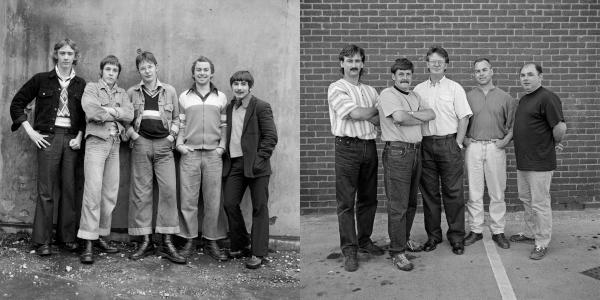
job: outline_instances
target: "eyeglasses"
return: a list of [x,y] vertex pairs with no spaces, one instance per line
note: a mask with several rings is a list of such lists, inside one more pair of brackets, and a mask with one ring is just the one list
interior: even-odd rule
[[429,60],[428,63],[432,65],[440,65],[445,64],[445,60]]

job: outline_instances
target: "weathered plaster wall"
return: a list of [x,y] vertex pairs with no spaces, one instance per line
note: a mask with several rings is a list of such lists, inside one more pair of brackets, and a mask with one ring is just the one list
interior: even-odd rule
[[[216,0],[136,1],[132,0],[118,1],[60,1],[8,0],[0,3],[0,29],[2,69],[0,112],[0,222],[30,223],[33,217],[36,194],[36,150],[23,131],[10,132],[9,104],[12,98],[25,81],[37,72],[48,70],[52,67],[51,50],[56,41],[68,37],[76,41],[81,49],[81,58],[76,68],[77,73],[88,81],[97,81],[100,60],[108,54],[115,54],[121,61],[123,68],[118,84],[126,89],[140,80],[135,67],[136,48],[153,52],[158,59],[160,80],[172,84],[179,93],[191,85],[190,63],[201,54],[213,59],[216,69],[214,83],[231,98],[228,78],[235,71],[247,68],[254,76],[256,81],[253,94],[271,103],[279,136],[279,143],[272,158],[273,172],[270,187],[270,214],[275,221],[271,228],[271,235],[299,236],[299,1],[268,0],[220,1]],[[113,227],[126,228],[126,217],[129,183],[129,150],[122,146],[121,155],[121,186]]]

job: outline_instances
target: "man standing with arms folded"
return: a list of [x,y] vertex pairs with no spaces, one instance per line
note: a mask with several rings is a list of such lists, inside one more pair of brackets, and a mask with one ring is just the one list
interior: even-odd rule
[[436,118],[422,126],[423,133],[422,152],[422,166],[421,189],[423,200],[425,227],[429,239],[424,246],[424,251],[433,251],[442,240],[441,221],[442,199],[448,225],[447,238],[452,248],[452,252],[461,256],[464,252],[463,240],[465,235],[464,224],[464,210],[463,177],[464,160],[462,155],[463,141],[468,124],[468,120],[472,113],[466,98],[464,90],[460,84],[445,77],[445,73],[449,58],[447,51],[440,46],[433,46],[428,51],[425,57],[430,75],[428,80],[417,85],[414,90],[435,113]]
[[506,206],[505,201],[506,177],[506,158],[505,147],[511,140],[513,135],[512,128],[514,117],[515,101],[511,96],[499,88],[495,87],[492,80],[494,71],[488,58],[481,58],[474,61],[474,76],[478,86],[467,93],[467,99],[474,115],[470,119],[464,143],[467,149],[465,154],[469,186],[469,198],[467,202],[468,220],[470,232],[465,239],[464,244],[468,246],[483,238],[484,209],[483,200],[485,183],[490,197],[489,211],[491,222],[490,227],[493,241],[501,248],[506,249],[511,245],[504,235]]
[[[346,271],[352,272],[358,270],[358,262],[357,251],[361,250],[377,256],[383,255],[383,250],[374,244],[370,237],[372,233],[375,214],[377,207],[377,176],[378,160],[375,141],[377,134],[375,126],[379,124],[379,120],[376,102],[378,95],[374,88],[359,82],[361,76],[364,70],[365,50],[355,45],[348,45],[340,51],[339,60],[343,78],[331,84],[328,89],[328,100],[332,134],[335,136],[335,161],[337,210],[339,227],[341,249],[345,258],[344,267]],[[356,223],[355,220],[355,198],[356,202]]]
[[158,67],[156,58],[151,52],[139,50],[136,59],[136,66],[142,79],[140,83],[128,89],[127,93],[130,98],[134,108],[134,120],[128,127],[127,132],[133,146],[131,154],[131,186],[129,198],[129,226],[128,231],[130,235],[143,237],[142,242],[130,258],[136,260],[153,253],[155,248],[151,238],[153,213],[153,180],[155,175],[158,185],[158,204],[155,231],[162,234],[162,243],[155,253],[176,263],[186,263],[186,258],[178,254],[172,242],[172,234],[179,233],[179,226],[176,193],[175,162],[172,148],[179,131],[179,108],[175,89],[170,85],[159,81],[157,77]]
[[383,90],[379,98],[378,109],[380,118],[381,134],[381,140],[385,142],[385,146],[382,156],[384,171],[385,192],[388,200],[388,233],[391,241],[389,252],[392,258],[392,262],[399,270],[410,271],[414,267],[404,254],[406,250],[413,251],[421,251],[420,247],[414,247],[415,243],[410,241],[410,234],[417,207],[417,195],[421,171],[421,156],[420,149],[422,137],[421,130],[422,123],[435,119],[435,113],[414,93],[410,89],[414,67],[412,62],[405,58],[396,60],[391,69],[394,86]]
[[178,235],[188,240],[180,253],[184,256],[188,257],[194,247],[193,239],[198,236],[198,209],[199,193],[202,189],[202,197],[204,205],[202,223],[202,235],[205,240],[204,253],[219,261],[225,261],[229,258],[218,245],[217,240],[227,238],[226,224],[219,222],[219,216],[223,209],[221,198],[222,158],[226,144],[226,113],[227,99],[224,93],[220,92],[211,81],[215,70],[212,61],[201,55],[192,65],[191,70],[194,83],[190,89],[182,93],[179,98],[180,124],[181,129],[177,138],[176,149],[182,154],[180,162],[180,209],[179,213],[180,231]]
[[552,227],[552,215],[550,191],[550,186],[553,172],[556,168],[556,151],[562,151],[563,147],[561,143],[567,129],[564,119],[561,102],[558,96],[540,85],[543,78],[542,68],[539,64],[531,63],[526,63],[519,72],[520,81],[526,93],[520,100],[516,110],[514,128],[514,142],[517,167],[517,180],[519,196],[524,206],[524,219],[526,232],[510,236],[510,241],[517,242],[535,243],[535,246],[530,255],[530,259],[539,260],[545,257],[551,237]]
[[[32,241],[38,255],[46,256],[51,254],[50,244],[52,239],[54,204],[59,206],[57,222],[56,239],[66,250],[75,251],[78,247],[76,238],[81,210],[81,200],[76,197],[75,172],[77,163],[81,154],[81,142],[85,128],[85,115],[81,105],[81,99],[86,83],[81,77],[76,76],[73,66],[77,64],[80,55],[76,43],[69,39],[65,39],[55,44],[53,51],[54,68],[50,71],[36,74],[17,92],[11,103],[10,112],[13,123],[10,130],[15,131],[22,126],[30,139],[38,149],[37,154],[37,200],[33,226]],[[36,98],[34,121],[33,126],[27,121],[26,106]]]
[[[250,269],[255,269],[260,267],[268,253],[269,234],[268,189],[271,172],[270,158],[278,140],[276,129],[270,104],[252,95],[251,90],[254,84],[254,79],[249,71],[237,71],[230,78],[230,84],[235,97],[227,107],[227,139],[225,159],[223,163],[224,189],[224,204],[229,224],[232,257],[250,256],[245,266]],[[250,188],[252,207],[252,222],[251,235],[248,234],[240,206],[244,193],[248,187]]]
[[133,107],[125,90],[117,85],[117,79],[122,69],[119,60],[113,55],[109,55],[100,62],[100,81],[87,84],[82,99],[82,106],[85,112],[87,124],[85,137],[86,139],[84,165],[84,172],[85,178],[82,211],[79,230],[77,236],[85,241],[84,249],[80,257],[80,262],[89,264],[94,263],[92,241],[96,241],[98,248],[105,253],[117,253],[118,249],[110,245],[103,237],[110,235],[112,212],[117,203],[120,175],[120,167],[119,152],[122,135],[126,137],[125,129],[122,123],[129,124],[133,118]]

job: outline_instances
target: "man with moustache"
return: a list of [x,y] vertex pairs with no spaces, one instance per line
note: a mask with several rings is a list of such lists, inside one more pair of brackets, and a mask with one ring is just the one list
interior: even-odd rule
[[[54,45],[53,54],[54,67],[51,71],[35,74],[17,93],[10,104],[10,113],[13,123],[10,130],[15,131],[22,126],[29,138],[38,149],[37,154],[37,200],[33,226],[32,241],[38,255],[47,256],[51,254],[50,244],[52,239],[54,204],[59,206],[56,233],[56,241],[62,244],[66,250],[75,251],[78,247],[76,238],[81,210],[81,200],[76,197],[75,172],[81,151],[81,143],[85,126],[85,115],[81,105],[81,99],[86,83],[81,77],[76,76],[74,68],[80,57],[79,49],[74,41],[65,38]],[[28,104],[36,98],[33,126],[29,123],[26,111]]]
[[[352,272],[358,270],[358,250],[379,256],[384,254],[382,249],[374,245],[370,237],[372,233],[374,219],[377,207],[377,175],[378,161],[375,140],[377,133],[375,126],[379,124],[379,119],[376,104],[378,94],[374,88],[359,82],[364,69],[365,55],[364,49],[352,44],[344,47],[339,54],[340,70],[343,77],[329,86],[328,91],[328,99],[331,128],[332,133],[335,137],[335,161],[337,209],[341,249],[345,258],[344,267],[346,271]],[[355,198],[356,200],[356,215],[355,212]]]
[[514,126],[514,142],[517,167],[517,180],[519,196],[524,206],[524,212],[525,232],[510,236],[510,241],[536,244],[528,258],[535,260],[539,260],[545,257],[552,233],[552,215],[550,191],[550,186],[553,172],[556,168],[556,151],[562,151],[564,146],[560,143],[563,139],[567,129],[562,110],[562,105],[560,99],[557,95],[543,87],[541,83],[543,78],[542,67],[535,63],[526,63],[520,70],[519,75],[521,84],[526,93],[520,100],[516,110]]
[[[265,258],[268,254],[269,233],[268,188],[271,171],[270,158],[278,140],[277,133],[270,104],[252,95],[251,90],[254,84],[254,79],[249,71],[237,71],[229,78],[234,98],[227,107],[227,129],[226,146],[223,165],[224,206],[228,217],[231,246],[230,256],[237,258],[245,256],[249,257],[246,263],[246,269],[256,269],[266,262]],[[252,206],[252,222],[251,235],[248,234],[240,206],[244,193],[249,186]]]
[[177,138],[176,148],[182,155],[179,165],[180,181],[180,206],[179,215],[180,231],[179,235],[187,240],[180,253],[184,256],[189,256],[194,247],[193,239],[198,236],[198,203],[201,189],[203,203],[202,236],[206,241],[204,245],[204,253],[219,261],[225,261],[229,258],[218,245],[217,240],[227,238],[226,224],[219,220],[226,221],[219,217],[223,208],[221,198],[222,156],[225,150],[226,140],[226,113],[227,99],[224,93],[218,90],[211,80],[215,72],[214,65],[207,57],[201,56],[192,63],[191,71],[194,82],[191,88],[179,95],[180,127],[180,132]]
[[117,203],[120,175],[119,150],[122,136],[126,139],[125,128],[122,123],[129,124],[133,118],[133,107],[125,90],[119,87],[116,82],[122,69],[118,58],[113,55],[109,55],[100,62],[100,80],[96,83],[87,83],[82,100],[82,107],[85,112],[87,124],[85,136],[86,140],[84,164],[84,171],[85,179],[82,210],[79,230],[77,236],[85,241],[84,249],[80,257],[82,263],[90,264],[94,262],[93,253],[93,241],[96,241],[97,247],[104,253],[117,253],[118,249],[112,246],[103,238],[110,235],[112,212]]
[[399,270],[410,271],[414,267],[405,254],[405,251],[421,251],[421,246],[410,240],[410,234],[417,207],[417,195],[421,171],[421,156],[420,149],[422,137],[421,126],[425,122],[435,119],[435,113],[410,89],[414,67],[412,62],[404,57],[396,60],[391,69],[394,86],[383,90],[379,98],[378,107],[381,129],[381,140],[385,142],[385,146],[382,156],[384,171],[385,192],[388,202],[388,233],[391,241],[389,251],[393,263]]
[[[129,223],[128,234],[135,236],[142,236],[142,241],[130,258],[136,260],[156,252],[156,254],[166,258],[175,263],[186,264],[186,259],[177,252],[172,242],[172,235],[180,232],[176,194],[175,163],[172,148],[179,131],[179,108],[175,89],[170,85],[159,81],[157,77],[158,67],[157,61],[153,53],[139,50],[136,59],[136,66],[141,77],[141,82],[128,89],[127,93],[134,107],[134,118],[132,123],[128,125],[127,132],[133,148],[131,152],[131,185],[129,197]],[[158,184],[158,202],[155,232],[162,235],[162,244],[156,251],[151,239],[153,212],[153,183],[154,177]]]
[[492,234],[492,240],[501,248],[506,249],[511,246],[504,234],[506,205],[504,195],[506,187],[506,156],[505,147],[511,140],[513,135],[512,128],[514,117],[515,101],[511,96],[499,88],[495,87],[492,80],[494,71],[488,58],[481,58],[474,61],[474,76],[478,85],[467,93],[467,99],[473,112],[464,141],[466,148],[465,154],[469,186],[469,197],[467,204],[468,220],[470,231],[464,241],[466,247],[483,238],[484,208],[483,203],[484,183],[487,187],[490,200],[489,206],[490,226]]
[[464,163],[462,153],[463,141],[468,125],[468,120],[472,113],[467,100],[465,91],[458,83],[447,78],[445,74],[449,59],[447,51],[442,46],[433,46],[428,51],[425,57],[430,74],[429,79],[417,85],[414,90],[435,113],[436,117],[422,126],[423,137],[422,148],[422,166],[421,189],[423,200],[425,227],[429,239],[424,245],[424,251],[433,251],[442,240],[441,220],[442,198],[448,226],[446,236],[452,248],[452,252],[457,255],[462,255],[464,251],[463,239],[465,235],[464,224],[463,171]]

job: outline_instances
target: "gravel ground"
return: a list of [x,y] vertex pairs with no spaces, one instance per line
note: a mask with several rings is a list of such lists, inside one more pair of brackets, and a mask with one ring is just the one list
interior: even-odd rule
[[30,246],[30,234],[21,232],[14,234],[0,232],[0,297],[14,299],[192,299],[299,299],[299,286],[300,258],[299,253],[292,251],[279,251],[270,253],[267,264],[256,270],[245,269],[245,259],[236,259],[220,263],[205,255],[199,250],[190,257],[186,265],[178,265],[156,256],[150,256],[138,261],[131,261],[126,256],[133,251],[135,244],[118,242],[112,243],[122,251],[111,255],[96,253],[94,265],[84,265],[79,262],[78,254],[55,249],[50,257],[39,257]]

